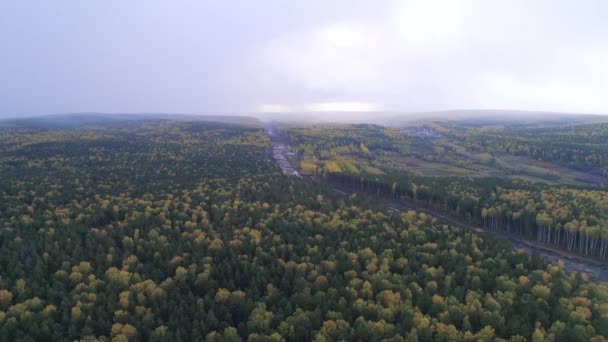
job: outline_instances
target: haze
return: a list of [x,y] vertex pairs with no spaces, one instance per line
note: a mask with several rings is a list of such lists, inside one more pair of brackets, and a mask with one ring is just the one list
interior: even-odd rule
[[608,3],[604,1],[349,1],[134,1],[5,1],[0,4],[0,91],[2,95],[0,116],[17,116],[69,112],[168,112],[177,113],[294,112],[314,111],[347,112],[363,111],[427,111],[466,108],[492,108],[563,112],[608,113],[608,24],[605,19]]

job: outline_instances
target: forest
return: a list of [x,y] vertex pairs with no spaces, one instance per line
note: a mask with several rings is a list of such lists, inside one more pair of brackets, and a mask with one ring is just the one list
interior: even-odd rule
[[508,240],[453,227],[420,212],[388,210],[363,193],[343,195],[332,190],[329,181],[341,182],[379,193],[429,203],[492,228],[526,232],[547,243],[599,258],[606,256],[606,193],[599,188],[551,185],[510,178],[430,177],[384,164],[385,158],[426,148],[419,138],[405,135],[398,129],[369,125],[305,128],[287,128],[301,166],[324,182],[284,175],[269,156],[270,142],[261,128],[222,123],[161,120],[133,121],[73,128],[0,127],[0,340],[5,341],[428,341],[602,341],[608,340],[608,285],[591,281],[584,273],[567,273],[562,263],[551,264],[537,255],[515,251]]
[[578,124],[541,126],[498,124],[485,125],[463,121],[449,122],[429,122],[422,125],[398,129],[371,125],[359,125],[287,127],[304,173],[354,189],[385,195],[395,199],[404,199],[441,210],[464,220],[487,228],[521,236],[534,241],[584,256],[605,260],[608,256],[608,205],[605,179],[602,175],[607,167],[608,153],[605,142],[608,137],[608,124]]
[[608,175],[608,147],[605,142],[608,141],[608,123],[585,124],[551,127],[530,127],[524,126],[515,128],[511,127],[470,127],[457,123],[450,125],[446,125],[444,132],[452,138],[460,141],[469,149],[491,152],[503,152],[521,155],[526,155],[540,160],[557,161],[575,168],[588,169],[596,169]]

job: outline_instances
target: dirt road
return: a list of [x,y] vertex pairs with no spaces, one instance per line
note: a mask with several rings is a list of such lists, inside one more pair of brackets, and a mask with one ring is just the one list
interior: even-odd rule
[[293,153],[287,139],[285,137],[284,133],[273,123],[266,124],[264,129],[266,134],[271,141],[271,156],[277,163],[284,174],[289,175],[293,175],[301,178],[300,174],[292,164],[289,159],[293,157]]

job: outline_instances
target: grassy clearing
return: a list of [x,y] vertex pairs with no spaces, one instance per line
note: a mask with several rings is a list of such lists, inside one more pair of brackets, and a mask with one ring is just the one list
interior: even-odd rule
[[340,160],[338,162],[342,170],[344,170],[350,173],[354,173],[356,174],[360,173],[359,169],[355,166],[353,162],[348,160]]
[[608,178],[589,172],[581,171],[556,164],[547,162],[539,161],[523,156],[516,156],[504,155],[496,159],[499,166],[504,169],[514,173],[519,176],[529,176],[526,178],[547,183],[552,184],[583,185],[608,183]]
[[332,161],[326,161],[324,167],[330,172],[337,173],[342,172],[342,170],[339,164],[335,161],[331,160]]
[[386,173],[384,172],[378,168],[371,166],[365,166],[364,168],[365,172],[370,174],[377,175],[382,175]]
[[[320,161],[312,161],[305,152],[305,158],[300,164],[300,169],[303,174],[311,175],[317,173],[321,169],[334,173],[343,172],[353,174],[364,173],[378,175],[394,172],[412,172],[416,174],[434,176],[486,177],[490,176],[499,177],[524,179],[532,182],[544,182],[550,184],[584,185],[608,183],[608,179],[597,174],[592,171],[588,172],[573,169],[549,162],[544,162],[527,157],[498,153],[494,154],[470,150],[460,144],[443,139],[420,139],[411,141],[401,141],[399,145],[393,145],[391,149],[370,148],[370,145],[361,141],[342,146],[333,146],[326,151],[321,151],[317,157]],[[390,138],[401,139],[401,132],[388,129],[384,133]]]
[[302,160],[300,163],[300,170],[302,174],[307,175],[312,175],[316,174],[318,167],[314,162],[307,160]]

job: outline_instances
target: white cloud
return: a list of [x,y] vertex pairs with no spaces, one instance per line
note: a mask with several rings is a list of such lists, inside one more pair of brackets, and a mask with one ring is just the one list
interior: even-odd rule
[[267,69],[273,70],[286,79],[300,85],[305,89],[311,91],[332,92],[336,91],[361,93],[375,88],[382,80],[383,73],[375,61],[377,39],[371,29],[352,23],[338,23],[299,32],[294,32],[279,36],[263,47],[260,58],[267,65]]
[[600,113],[608,108],[608,101],[603,93],[607,88],[597,88],[571,80],[547,79],[532,81],[519,79],[507,74],[488,75],[485,84],[486,93],[483,97],[486,102],[486,106],[500,106],[512,109],[514,105],[521,109],[551,111],[557,109],[568,112]]
[[444,65],[449,56],[442,51],[454,46],[468,32],[462,23],[467,21],[464,14],[458,11],[458,5],[435,0],[428,1],[397,2],[387,10],[382,18],[374,20],[344,20],[295,32],[288,32],[276,37],[260,48],[259,59],[274,77],[283,79],[299,88],[305,102],[331,102],[338,98],[360,101],[371,99],[375,102],[382,102],[384,107],[395,107],[395,101],[401,101],[405,98],[413,98],[415,102],[424,100],[416,94],[430,89],[441,91],[446,85],[441,83],[451,65]]
[[[11,1],[5,11],[0,11],[0,40],[4,47],[0,67],[0,92],[4,95],[0,115],[51,112],[109,111],[118,112],[213,112],[306,110],[308,104],[352,101],[378,104],[381,108],[408,111],[430,111],[438,109],[489,107],[608,112],[608,0],[569,1],[565,0],[402,0],[368,1],[335,0],[277,1],[185,1],[180,5],[168,7],[161,0],[142,7],[143,1],[87,1],[78,6],[62,1]],[[109,24],[102,29],[88,22],[92,19]],[[94,17],[77,15],[81,12],[92,13]],[[351,116],[351,112],[327,115]],[[144,9],[143,15],[130,18]]]
[[283,33],[262,46],[259,54],[270,77],[285,80],[297,94],[296,103],[311,103],[309,110],[357,110],[362,107],[367,111],[377,110],[375,103],[384,108],[424,110],[459,108],[537,109],[559,111],[608,112],[608,54],[605,48],[592,47],[608,45],[604,37],[590,34],[576,40],[568,38],[572,31],[563,18],[570,18],[569,25],[583,28],[585,20],[568,17],[568,6],[557,7],[523,1],[499,3],[471,0],[410,0],[392,2],[381,17],[363,20],[348,18],[297,31]]
[[363,48],[368,48],[371,42],[370,34],[364,30],[347,24],[335,24],[322,28],[314,33],[319,36],[317,38],[328,45],[338,48],[352,49]]
[[262,104],[258,106],[258,112],[267,113],[276,113],[287,112],[291,112],[291,107],[287,105],[281,104]]
[[361,102],[324,102],[320,103],[313,103],[307,106],[307,109],[314,112],[322,112],[326,111],[343,112],[367,112],[376,110],[380,109],[377,106],[371,103]]
[[406,45],[410,48],[446,47],[464,38],[465,32],[465,21],[473,19],[464,17],[463,9],[464,5],[461,1],[447,0],[425,0],[421,1],[410,1],[398,2],[390,17],[390,23],[394,26]]

